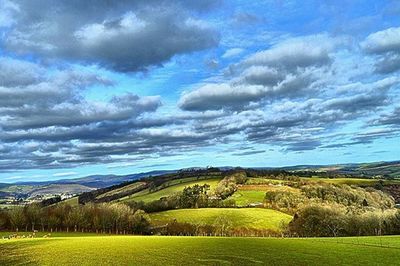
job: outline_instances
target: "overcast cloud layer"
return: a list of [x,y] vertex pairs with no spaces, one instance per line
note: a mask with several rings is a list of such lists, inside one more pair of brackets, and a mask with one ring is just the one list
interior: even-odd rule
[[294,3],[275,1],[268,3],[233,1],[101,1],[0,0],[0,181],[10,182],[80,176],[89,173],[123,173],[164,168],[216,165],[269,166],[296,164],[317,164],[400,159],[400,126],[400,7],[396,1],[371,2],[373,6],[366,2],[309,1]]

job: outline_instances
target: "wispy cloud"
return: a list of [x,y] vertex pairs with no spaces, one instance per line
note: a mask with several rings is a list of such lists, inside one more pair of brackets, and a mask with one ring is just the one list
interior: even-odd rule
[[52,175],[55,177],[61,177],[72,176],[77,174],[77,172],[59,172],[61,173],[56,173]]

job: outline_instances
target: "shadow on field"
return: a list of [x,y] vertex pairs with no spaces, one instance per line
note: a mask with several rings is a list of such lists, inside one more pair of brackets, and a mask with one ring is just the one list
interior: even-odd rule
[[7,240],[0,243],[0,254],[1,252],[0,261],[0,265],[40,265],[35,259],[38,254],[33,254],[31,251],[34,246],[40,245],[40,241],[31,240],[25,241],[27,240],[13,240],[9,241]]

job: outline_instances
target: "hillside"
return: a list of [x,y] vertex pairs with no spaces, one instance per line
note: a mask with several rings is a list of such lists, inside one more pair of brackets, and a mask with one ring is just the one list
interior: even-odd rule
[[95,175],[73,179],[64,179],[51,181],[35,182],[19,182],[10,184],[2,183],[0,185],[0,199],[7,197],[27,198],[40,195],[55,194],[80,194],[80,193],[108,187],[119,184],[136,180],[153,175],[159,175],[176,172],[177,171],[165,171],[161,170],[159,171],[155,171],[126,175]]
[[129,196],[121,199],[123,201],[138,201],[149,202],[157,200],[161,198],[169,196],[175,194],[173,193],[181,192],[185,187],[197,185],[202,185],[206,184],[210,185],[211,192],[213,191],[219,182],[223,178],[207,178],[209,177],[201,179],[193,178],[187,178],[179,179],[167,182],[151,191],[149,188],[136,193]]
[[[93,175],[85,177],[73,179],[65,179],[52,181],[34,182],[21,182],[10,184],[0,183],[0,198],[12,196],[25,198],[35,195],[54,193],[70,193],[77,194],[95,189],[107,188],[113,186],[126,182],[130,182],[148,177],[174,175],[178,176],[183,173],[192,173],[198,171],[203,171],[207,168],[191,168],[179,170],[170,170],[166,171],[162,170],[125,175]],[[382,162],[355,164],[323,165],[303,165],[275,168],[271,167],[265,168],[236,168],[227,166],[219,168],[220,173],[240,169],[254,171],[271,171],[292,173],[296,175],[315,178],[317,182],[323,180],[319,178],[335,177],[335,182],[345,183],[356,182],[357,186],[361,181],[367,186],[374,185],[379,181],[371,178],[393,179],[400,178],[400,161],[393,162]],[[145,201],[152,200],[158,197],[158,194],[153,197],[147,196],[141,197],[149,191],[134,196],[140,197]],[[349,177],[362,179],[356,181],[347,179]],[[337,177],[345,177],[341,182]],[[395,188],[396,192],[399,189]],[[161,198],[164,195],[160,194]]]
[[369,177],[380,176],[386,178],[400,178],[400,161],[394,161],[390,162],[374,162],[370,163],[348,164],[324,165],[304,165],[284,167],[280,169],[296,172],[313,172],[313,171],[321,173],[322,172],[334,174],[339,174],[356,176],[361,177]]

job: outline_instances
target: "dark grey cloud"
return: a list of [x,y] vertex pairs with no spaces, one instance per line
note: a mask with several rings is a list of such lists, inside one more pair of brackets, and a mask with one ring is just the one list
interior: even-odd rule
[[381,74],[388,74],[397,71],[399,68],[400,70],[400,53],[398,54],[396,54],[392,53],[394,54],[389,54],[382,57],[376,64],[376,71]]
[[315,149],[321,145],[321,142],[318,140],[303,140],[289,144],[287,148],[285,149],[288,151],[302,151],[311,150]]
[[355,141],[363,144],[370,143],[377,139],[387,138],[391,138],[399,135],[399,130],[387,128],[380,128],[376,129],[370,130],[366,132],[361,132],[355,135],[353,138]]
[[232,153],[232,155],[237,156],[244,156],[258,154],[263,153],[266,151],[264,150],[254,150],[252,151],[247,151],[235,153]]
[[218,33],[210,26],[206,22],[198,20],[193,12],[199,12],[207,10],[216,5],[211,1],[178,1],[173,3],[161,0],[143,1],[87,1],[17,0],[18,8],[14,15],[15,21],[3,39],[6,48],[17,53],[38,55],[45,58],[73,59],[79,62],[96,63],[115,70],[125,72],[144,70],[152,66],[160,65],[176,55],[187,53],[217,46],[219,39]]
[[25,61],[10,58],[6,57],[0,57],[0,87],[10,87],[23,86],[35,83],[39,80],[40,76],[44,73],[44,69],[43,69],[35,64]]
[[181,109],[191,111],[195,111],[218,110],[223,108],[227,108],[229,109],[239,107],[252,101],[259,101],[265,94],[265,89],[261,86],[230,86],[232,85],[221,83],[223,84],[207,84],[194,91],[188,92],[181,97],[178,104]]
[[373,120],[373,124],[378,125],[385,125],[400,126],[400,107],[396,107],[392,112],[388,113],[382,114],[379,119]]

